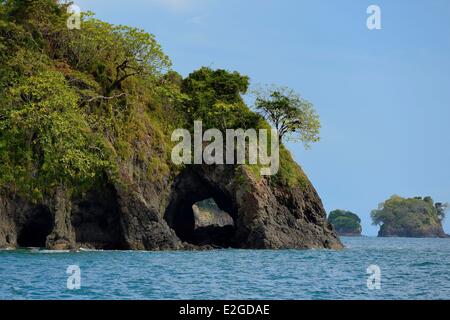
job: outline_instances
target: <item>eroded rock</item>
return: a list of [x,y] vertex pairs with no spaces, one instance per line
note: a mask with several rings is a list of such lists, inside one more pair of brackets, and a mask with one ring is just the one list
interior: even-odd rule
[[[256,178],[243,167],[227,166],[191,166],[182,171],[174,181],[155,182],[147,181],[126,185],[106,184],[79,197],[71,198],[63,188],[58,189],[53,196],[42,203],[32,203],[4,190],[0,193],[0,247],[39,246],[61,250],[83,247],[107,249],[156,250],[201,249],[224,247],[255,249],[312,248],[329,248],[338,249],[342,246],[335,232],[327,221],[321,201],[311,184],[293,187],[273,187],[266,178]],[[193,205],[206,199],[213,199],[224,215],[213,218],[208,224],[196,220]]]

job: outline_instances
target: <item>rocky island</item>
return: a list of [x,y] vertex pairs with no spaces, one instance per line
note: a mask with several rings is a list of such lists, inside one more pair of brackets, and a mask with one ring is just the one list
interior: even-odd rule
[[[184,78],[170,68],[170,61],[152,35],[131,27],[112,25],[96,19],[90,14],[83,14],[80,30],[67,28],[67,6],[54,0],[18,1],[11,0],[0,3],[0,248],[41,247],[52,249],[76,249],[81,247],[105,249],[166,250],[227,247],[257,249],[302,248],[342,248],[341,243],[327,219],[320,197],[300,167],[293,160],[288,150],[280,145],[280,170],[275,176],[261,176],[257,165],[176,165],[171,161],[172,131],[179,128],[191,129],[195,120],[202,119],[207,128],[267,128],[268,124],[263,117],[249,109],[241,97],[248,89],[250,79],[235,72],[202,68]],[[228,215],[219,223],[213,219],[208,224],[200,221],[198,203],[212,198],[218,209]]]
[[361,236],[362,229],[361,224],[361,220],[357,215],[352,212],[344,210],[335,210],[330,213],[328,219],[329,221],[334,227],[339,236]]
[[381,225],[378,235],[380,237],[411,237],[424,238],[428,237],[439,238],[444,238],[449,237],[443,230],[442,222],[445,217],[445,212],[448,206],[447,204],[437,202],[436,204],[431,197],[426,197],[404,198],[397,196],[393,196],[380,205],[378,209],[371,212],[374,225]]

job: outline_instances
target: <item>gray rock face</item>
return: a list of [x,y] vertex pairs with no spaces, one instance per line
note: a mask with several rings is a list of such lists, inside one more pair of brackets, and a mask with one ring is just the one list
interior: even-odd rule
[[210,198],[203,201],[195,203],[192,207],[192,213],[194,217],[194,223],[193,230],[190,230],[191,234],[185,239],[196,245],[208,245],[218,247],[231,247],[230,239],[234,236],[235,228],[233,219],[229,214],[218,207],[213,198]]
[[[4,195],[0,195],[0,248],[14,248],[17,246],[18,238],[18,234],[25,226],[26,221],[30,221],[32,214],[31,207],[17,197],[12,195]],[[44,244],[45,246],[45,239]]]
[[397,228],[389,226],[390,225],[383,224],[379,230],[378,237],[400,237],[423,238],[449,238],[450,236],[446,234],[444,230],[442,225],[430,225],[425,227],[417,228]]
[[217,205],[214,200],[215,199],[210,198],[200,202],[195,203],[192,207],[195,223],[195,229],[209,227],[209,226],[218,227],[234,226],[234,222],[232,217],[226,212],[221,210]]
[[[73,249],[84,247],[109,249],[162,250],[194,249],[216,247],[227,247],[255,249],[308,248],[329,248],[338,249],[342,246],[335,232],[327,221],[321,201],[311,184],[304,187],[284,188],[274,187],[265,179],[256,179],[242,167],[226,166],[193,166],[186,168],[173,182],[168,179],[159,182],[143,181],[138,183],[131,181],[127,186],[107,184],[72,200],[61,186],[53,196],[38,204],[31,203],[5,190],[0,191],[0,247],[43,246],[52,249]],[[216,202],[219,208],[230,215],[234,223],[220,233],[217,228],[205,230],[199,242],[194,241],[196,226],[193,205],[198,202],[210,198]]]

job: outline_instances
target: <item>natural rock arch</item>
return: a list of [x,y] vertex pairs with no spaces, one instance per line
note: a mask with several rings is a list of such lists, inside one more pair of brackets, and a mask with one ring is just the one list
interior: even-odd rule
[[[331,225],[327,221],[321,201],[312,185],[306,180],[304,185],[286,186],[273,186],[269,180],[262,177],[256,177],[243,166],[233,166],[221,165],[215,166],[193,165],[187,167],[177,178],[174,184],[167,209],[164,216],[167,223],[184,241],[185,231],[189,236],[189,225],[192,226],[192,214],[189,213],[192,203],[207,198],[213,198],[221,209],[229,213],[234,221],[234,232],[230,235],[227,245],[235,248],[250,249],[312,248],[343,248]],[[186,230],[180,230],[180,224],[187,224]]]
[[[89,244],[95,248],[145,250],[159,250],[190,249],[197,244],[189,238],[192,234],[192,206],[195,202],[209,198],[213,198],[219,207],[233,218],[234,229],[219,241],[207,238],[206,244],[216,247],[229,247],[247,249],[318,248],[343,248],[331,225],[327,222],[322,203],[313,186],[306,179],[302,185],[286,186],[273,184],[270,179],[256,176],[244,166],[211,166],[193,165],[185,168],[173,182],[169,179],[164,183],[154,183],[147,180],[139,184],[125,186],[118,184],[97,187],[94,193],[85,195],[80,199],[71,199],[64,197],[64,192],[56,193],[55,197],[38,206],[7,192],[0,193],[0,247],[40,246],[44,243],[48,249],[70,249]],[[36,238],[29,236],[31,228],[37,228]]]
[[[222,186],[210,180],[200,171],[192,167],[187,169],[177,177],[170,201],[165,213],[165,219],[168,224],[182,241],[196,245],[208,245],[216,247],[233,247],[237,245],[233,242],[238,221],[236,202],[232,194]],[[198,232],[195,228],[195,223],[194,214],[192,206],[196,203],[208,199],[213,199],[219,208],[230,215],[234,222],[234,226],[218,227],[212,227],[206,232]]]

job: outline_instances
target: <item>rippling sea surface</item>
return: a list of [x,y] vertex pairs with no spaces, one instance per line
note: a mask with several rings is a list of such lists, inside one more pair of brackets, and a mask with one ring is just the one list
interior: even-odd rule
[[[0,299],[450,299],[450,239],[364,238],[343,238],[346,248],[341,251],[317,250],[252,251],[238,250],[223,250],[204,252],[149,252],[105,251],[70,253],[32,250],[0,251]],[[81,272],[81,288],[77,290],[67,290],[67,268],[71,265],[79,265]],[[381,270],[381,290],[369,290],[367,286],[367,268],[371,265],[378,265]]]

